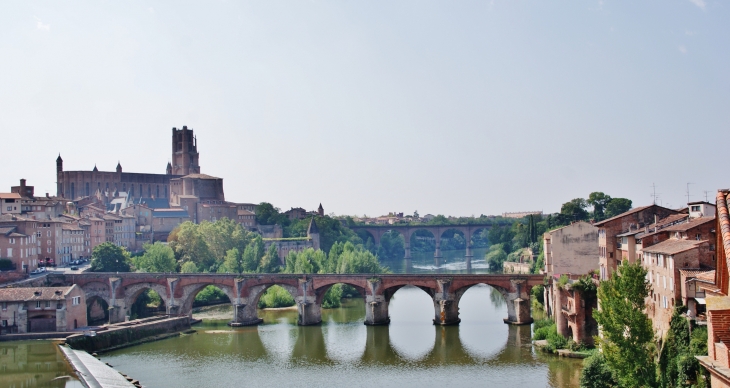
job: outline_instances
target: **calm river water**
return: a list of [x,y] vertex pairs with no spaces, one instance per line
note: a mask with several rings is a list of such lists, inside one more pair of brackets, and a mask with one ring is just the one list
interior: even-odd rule
[[[461,325],[442,327],[432,325],[434,310],[430,297],[418,288],[406,287],[397,291],[390,304],[391,325],[370,327],[364,325],[365,308],[362,299],[347,300],[339,309],[323,310],[322,326],[300,327],[296,325],[296,309],[268,310],[259,312],[265,323],[254,327],[230,328],[225,324],[233,317],[230,308],[219,309],[217,320],[207,320],[195,326],[197,333],[141,345],[103,354],[101,359],[143,383],[147,387],[219,387],[223,386],[282,387],[490,387],[504,385],[519,387],[577,387],[582,362],[578,360],[560,358],[533,350],[530,339],[532,328],[505,325],[502,320],[507,314],[501,295],[487,286],[476,286],[467,291],[460,302]],[[0,343],[0,387],[77,387],[78,381],[53,378],[70,374],[53,344],[47,341]],[[447,255],[441,262],[434,262],[432,254],[415,257],[410,264],[403,261],[387,263],[394,272],[455,273],[467,272],[463,257]],[[484,260],[473,260],[472,272],[486,272]],[[482,252],[475,252],[475,258],[484,257]]]

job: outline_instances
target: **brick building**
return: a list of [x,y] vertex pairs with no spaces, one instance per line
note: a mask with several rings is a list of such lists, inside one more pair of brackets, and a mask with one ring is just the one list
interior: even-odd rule
[[714,262],[714,250],[710,249],[709,241],[686,240],[673,238],[652,246],[645,248],[642,263],[649,270],[647,275],[650,286],[650,293],[646,303],[646,313],[652,321],[655,330],[661,338],[668,331],[671,318],[676,304],[683,301],[682,294],[683,284],[681,270],[709,270]]
[[12,333],[71,331],[77,328],[87,326],[86,297],[80,287],[75,285],[70,287],[40,287],[18,288],[6,288],[0,289],[0,330],[3,334]]
[[730,190],[719,190],[716,199],[716,263],[715,280],[713,285],[700,285],[700,289],[706,294],[708,335],[708,356],[697,356],[701,364],[709,372],[711,379],[711,386],[715,388],[730,387],[730,277],[728,273],[730,254],[730,213],[728,207],[728,198]]
[[680,213],[678,211],[662,207],[655,204],[633,209],[614,217],[595,223],[594,226],[598,227],[599,267],[600,279],[604,280],[608,279],[617,268],[618,263],[621,258],[621,251],[620,247],[621,241],[618,235],[634,230],[638,230],[643,228],[671,215]]
[[38,232],[40,224],[34,220],[9,214],[0,216],[0,258],[6,258],[11,260],[17,272],[27,273],[34,270],[38,267],[39,261],[41,254],[38,243]]

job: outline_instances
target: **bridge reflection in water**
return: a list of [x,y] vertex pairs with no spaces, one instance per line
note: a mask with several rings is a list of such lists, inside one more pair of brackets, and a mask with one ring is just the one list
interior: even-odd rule
[[239,379],[253,386],[307,386],[311,385],[369,387],[384,378],[387,382],[383,386],[433,386],[437,385],[480,386],[507,383],[526,386],[577,387],[580,361],[558,361],[533,351],[530,340],[531,326],[504,325],[501,318],[507,307],[490,301],[490,286],[478,286],[467,292],[462,300],[462,321],[460,326],[434,326],[422,318],[431,316],[426,309],[432,302],[427,294],[417,288],[403,288],[392,298],[391,325],[367,326],[362,324],[365,318],[363,299],[348,301],[342,308],[323,310],[322,325],[298,326],[296,310],[268,310],[260,316],[264,319],[263,325],[233,328],[226,326],[226,321],[206,321],[197,328],[198,334],[150,343],[105,354],[102,359],[151,386],[214,386]]

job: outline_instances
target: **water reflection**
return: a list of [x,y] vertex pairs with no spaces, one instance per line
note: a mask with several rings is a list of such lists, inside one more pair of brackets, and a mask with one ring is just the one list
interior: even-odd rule
[[151,387],[179,386],[188,387],[225,385],[233,381],[245,381],[248,386],[323,386],[370,387],[374,385],[399,388],[448,385],[477,386],[504,384],[521,385],[525,387],[576,387],[580,361],[566,361],[534,352],[530,343],[530,326],[514,327],[502,323],[507,308],[495,305],[489,295],[495,292],[489,286],[475,286],[465,293],[461,301],[461,325],[441,327],[432,325],[433,304],[429,296],[418,288],[403,288],[396,293],[390,305],[391,324],[387,326],[367,326],[363,325],[365,306],[361,298],[347,301],[342,308],[323,310],[323,325],[303,327],[296,326],[296,310],[277,310],[261,312],[265,323],[256,327],[228,328],[223,321],[204,321],[196,334],[141,345],[105,354],[103,359]]
[[65,361],[63,356],[55,343],[48,341],[18,341],[14,342],[0,343],[0,383],[4,387],[82,387],[81,383],[77,380],[74,373]]

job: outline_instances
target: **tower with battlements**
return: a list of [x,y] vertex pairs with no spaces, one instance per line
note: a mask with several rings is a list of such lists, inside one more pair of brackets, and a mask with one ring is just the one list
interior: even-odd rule
[[176,175],[183,176],[191,174],[200,174],[199,158],[199,154],[197,150],[197,141],[192,129],[188,129],[186,125],[179,129],[172,127],[172,175]]

